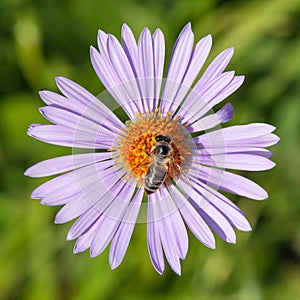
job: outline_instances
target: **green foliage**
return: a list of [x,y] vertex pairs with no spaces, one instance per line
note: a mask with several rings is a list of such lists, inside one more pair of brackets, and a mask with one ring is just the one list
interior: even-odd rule
[[[300,36],[299,32],[300,2],[296,0],[196,1],[149,1],[127,0],[108,1],[4,0],[0,4],[0,224],[1,247],[0,252],[0,299],[50,299],[154,299],[299,299],[300,291],[300,200],[299,185],[300,113]],[[171,55],[172,46],[179,31],[187,21],[191,21],[197,40],[208,33],[213,33],[214,45],[210,59],[224,48],[234,46],[236,53],[229,67],[246,76],[245,84],[230,98],[236,109],[236,115],[231,124],[242,124],[250,122],[267,122],[275,125],[281,141],[273,150],[277,167],[271,171],[246,175],[266,188],[270,196],[269,200],[260,203],[231,196],[245,212],[253,228],[251,233],[237,233],[237,245],[227,244],[217,237],[217,249],[213,251],[206,248],[190,235],[190,249],[186,260],[182,262],[182,277],[177,277],[168,267],[163,276],[159,276],[152,267],[148,256],[145,225],[137,225],[124,261],[118,269],[111,271],[107,259],[108,251],[93,260],[87,254],[72,255],[73,242],[64,241],[70,224],[57,226],[51,223],[58,208],[45,207],[30,199],[30,192],[44,180],[24,178],[23,171],[34,163],[44,159],[71,153],[69,149],[47,145],[29,138],[25,133],[30,123],[45,122],[38,112],[38,107],[43,105],[37,94],[38,90],[48,89],[56,91],[54,77],[60,75],[73,79],[95,94],[102,91],[103,87],[92,70],[89,58],[89,44],[95,45],[98,27],[119,37],[122,23],[127,22],[137,36],[146,25],[153,31],[157,26],[163,29],[166,38],[167,58]]]

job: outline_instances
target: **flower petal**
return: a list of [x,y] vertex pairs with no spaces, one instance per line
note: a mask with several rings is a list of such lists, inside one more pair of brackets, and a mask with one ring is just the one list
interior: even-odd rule
[[152,38],[153,40],[153,46],[154,64],[154,68],[155,90],[155,96],[153,101],[153,105],[151,109],[154,111],[157,107],[159,98],[160,98],[161,89],[163,74],[165,55],[165,43],[164,36],[161,30],[157,29],[154,33]]
[[148,28],[145,28],[140,36],[138,44],[138,77],[143,80],[139,80],[138,82],[141,90],[143,107],[145,112],[150,110],[151,106],[150,108],[150,103],[152,104],[155,94],[154,64],[153,42],[152,39],[151,34]]
[[213,235],[211,231],[207,225],[201,217],[187,200],[174,186],[170,186],[170,193],[180,212],[185,222],[192,232],[200,242],[210,248],[215,248],[215,240]]
[[[110,169],[103,169],[101,174],[104,178],[94,175],[98,181],[96,182],[94,178],[87,180],[88,183],[84,182],[85,178],[82,170],[78,170],[77,173],[78,186],[80,186],[82,193],[77,197],[67,203],[57,214],[55,219],[55,223],[64,223],[69,221],[81,215],[87,211],[92,207],[99,212],[104,211],[110,201],[99,199],[99,189],[102,194],[109,195],[113,198],[115,195],[112,189],[119,178],[116,174],[112,173]],[[115,213],[114,211],[110,211],[110,217],[114,217],[113,213]],[[96,168],[94,171],[96,172]],[[119,205],[123,204],[123,202]]]
[[162,274],[164,270],[164,260],[162,247],[158,226],[154,223],[158,221],[153,221],[151,220],[155,220],[155,206],[151,200],[151,196],[148,198],[148,202],[147,235],[147,241],[148,249],[151,261],[154,267],[159,274]]
[[239,230],[244,231],[251,231],[251,227],[249,223],[245,217],[243,212],[233,203],[230,200],[220,193],[216,191],[207,185],[197,182],[196,184],[197,188],[201,193],[201,194],[205,196],[206,200],[210,202],[210,204],[217,208],[229,221],[232,225]]
[[219,169],[208,167],[202,165],[198,165],[198,170],[189,170],[189,175],[193,177],[194,179],[203,183],[206,183],[216,188],[218,188],[227,192],[250,198],[256,200],[263,200],[269,197],[268,196],[267,192],[261,187],[252,181],[242,176],[235,174]]
[[214,97],[210,100],[209,105],[210,103],[210,107],[213,107],[235,92],[242,84],[244,82],[245,76],[234,76],[230,83],[219,93]]
[[91,205],[90,209],[83,213],[77,220],[73,225],[69,231],[67,237],[68,240],[72,240],[78,237],[86,231],[105,211],[111,204],[119,195],[119,194],[129,182],[123,180],[117,181],[116,177],[115,180],[111,182],[111,186],[105,185],[108,189],[100,195],[96,198],[92,195],[91,201]]
[[[166,113],[166,112],[173,111],[176,105],[180,103],[182,99],[182,95],[185,95],[189,89],[187,87],[182,87],[182,84],[187,69],[191,58],[193,47],[194,39],[194,35],[191,29],[191,25],[189,22],[182,30],[174,46],[170,64],[162,97],[161,106],[161,110]],[[181,87],[185,91],[179,91]],[[176,97],[179,92],[180,96]]]
[[204,131],[205,130],[210,129],[218,125],[229,121],[233,118],[234,114],[234,109],[231,103],[228,103],[222,107],[219,111],[214,114],[211,114],[200,119],[194,123],[190,126],[188,128],[189,131],[192,132]]
[[124,257],[130,241],[138,214],[142,200],[144,192],[143,188],[139,188],[133,199],[130,203],[125,213],[118,229],[115,235],[112,240],[111,247],[110,245],[109,259],[111,268],[114,269],[119,266],[122,261]]
[[190,186],[185,183],[181,178],[177,182],[178,185],[182,190],[189,198],[190,202],[204,220],[221,238],[230,243],[236,243],[236,238],[235,233],[231,225],[225,217],[212,205],[210,203],[205,197],[205,193],[203,193],[197,189],[197,185],[195,186]]
[[164,252],[169,263],[174,272],[178,274],[179,275],[181,275],[181,267],[179,257],[174,248],[173,247],[173,243],[170,242],[170,235],[169,237],[170,230],[170,226],[168,223],[159,221],[157,225],[158,227],[160,237],[162,245],[163,245]]
[[108,139],[113,134],[116,138],[116,134],[106,128],[100,123],[90,120],[87,115],[79,115],[64,109],[50,106],[40,108],[40,111],[46,119],[55,124],[58,125],[73,129],[76,131],[86,132],[87,133],[96,135],[100,130],[104,136],[106,133]]
[[127,24],[123,24],[122,29],[122,45],[124,49],[126,55],[134,73],[137,74],[138,60],[138,49],[136,41],[134,36],[131,30]]
[[97,41],[98,47],[101,55],[107,56],[108,55],[107,44],[108,38],[108,34],[101,30],[98,30]]
[[95,48],[91,47],[90,53],[91,59],[92,64],[95,71],[101,81],[108,91],[112,96],[125,111],[130,118],[130,119],[134,119],[136,111],[139,107],[139,102],[127,101],[129,98],[126,90],[124,85],[119,78],[116,73],[110,61],[109,57],[105,57],[98,52]]
[[135,187],[134,185],[130,184],[126,184],[119,192],[116,197],[112,203],[103,213],[100,217],[101,221],[98,227],[98,229],[92,241],[90,249],[90,253],[91,257],[95,257],[102,253],[102,252],[106,247],[116,232],[125,213],[128,207],[129,201],[131,200]]
[[[171,267],[177,274],[181,275],[181,269],[179,257],[180,255],[180,244],[177,243],[176,232],[171,221],[171,215],[177,210],[175,206],[170,204],[166,205],[166,199],[158,192],[153,194],[149,196],[148,201],[152,203],[153,207],[154,226],[158,229],[160,239],[167,259]],[[153,220],[149,219],[146,221],[150,222]]]
[[107,177],[105,183],[109,184],[110,175],[113,174],[116,179],[117,180],[122,177],[124,173],[116,170],[112,167],[112,161],[102,161],[96,164],[89,165],[65,174],[61,175],[46,182],[41,185],[34,190],[31,196],[34,199],[44,198],[52,199],[65,198],[70,197],[84,191],[88,188],[96,183],[96,182],[101,181],[103,174]]
[[55,219],[55,223],[58,224],[62,224],[70,221],[78,217],[86,211],[91,207],[91,203],[87,200],[84,194],[79,195],[81,196],[75,198],[70,201],[62,208],[59,211],[56,215]]
[[99,124],[110,124],[106,126],[110,129],[114,125],[114,131],[123,127],[122,122],[114,115],[112,111],[108,108],[100,101],[85,89],[76,83],[67,78],[61,77],[56,77],[56,83],[59,88],[64,95],[68,98],[69,105],[64,108],[69,109],[71,102],[73,107],[77,105],[78,110],[74,110],[80,115],[84,115],[95,122]]
[[258,155],[243,153],[227,153],[223,154],[216,154],[208,156],[201,155],[196,158],[198,163],[216,167],[221,168],[232,169],[237,170],[258,171],[272,169],[275,165],[275,163],[266,158],[262,156]]
[[[209,82],[205,88],[201,91],[195,92],[195,89],[193,89],[193,92],[189,94],[181,109],[178,114],[184,122],[188,122],[190,124],[196,121],[203,116],[207,112],[212,109],[210,102],[217,95],[231,82],[234,76],[234,72],[232,71],[230,72],[226,72],[219,75]],[[187,111],[190,113],[185,113]]]
[[98,218],[85,232],[78,237],[74,246],[73,252],[75,253],[79,253],[84,251],[88,249],[91,245],[93,239],[95,235],[98,230],[99,225],[100,227],[101,220]]
[[195,91],[201,94],[203,90],[208,84],[208,83],[212,81],[218,76],[222,73],[227,66],[232,56],[233,56],[234,50],[233,48],[228,48],[220,53],[213,61],[208,67],[194,87]]
[[211,35],[207,35],[199,41],[196,45],[194,50],[193,51],[189,65],[183,81],[183,85],[189,87],[191,86],[200,71],[204,64],[208,56],[211,49],[212,43],[212,39]]
[[41,177],[58,174],[60,173],[67,172],[71,170],[79,168],[105,160],[110,159],[112,154],[108,152],[103,152],[101,153],[88,153],[71,155],[58,157],[42,161],[38,163],[26,170],[25,175],[32,177]]
[[212,131],[196,137],[192,139],[196,145],[198,149],[212,150],[222,148],[224,149],[238,147],[243,147],[247,148],[251,147],[263,147],[271,145],[278,141],[278,137],[275,135],[270,135],[271,132],[275,130],[275,127],[268,124],[260,123],[251,123],[253,124],[242,125],[238,125],[220,129]]
[[161,199],[160,203],[161,207],[161,211],[167,211],[168,213],[164,219],[163,218],[163,223],[166,222],[169,229],[169,234],[167,235],[173,237],[172,243],[173,241],[173,247],[176,251],[179,258],[184,259],[186,256],[188,249],[188,237],[187,233],[186,228],[183,221],[178,209],[172,199],[170,193],[166,192],[166,189],[162,188],[161,191]]
[[[129,98],[139,109],[143,109],[141,101],[141,97],[135,77],[127,57],[123,49],[115,37],[109,34],[108,41],[108,51],[111,64],[121,83],[126,91],[126,93]],[[146,111],[141,110],[142,112]]]
[[100,131],[96,134],[86,133],[75,130],[59,125],[45,125],[37,124],[28,128],[28,135],[34,138],[51,144],[70,147],[92,149],[107,149],[112,147],[114,143],[114,139],[113,136],[109,137],[105,134],[103,135]]

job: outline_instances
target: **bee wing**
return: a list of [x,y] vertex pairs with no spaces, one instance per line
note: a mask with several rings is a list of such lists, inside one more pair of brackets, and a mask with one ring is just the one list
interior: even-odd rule
[[168,173],[171,178],[176,181],[179,177],[181,173],[181,168],[178,163],[175,163],[177,162],[173,159],[169,159],[171,160],[167,163]]
[[168,163],[168,172],[170,177],[175,181],[180,177],[188,185],[192,188],[193,186],[191,181],[188,176],[184,170],[175,160],[176,159],[171,159]]

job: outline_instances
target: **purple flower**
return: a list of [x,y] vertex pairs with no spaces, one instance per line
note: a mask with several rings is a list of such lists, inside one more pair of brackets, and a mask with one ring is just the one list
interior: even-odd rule
[[[56,81],[62,95],[47,90],[39,93],[46,106],[39,110],[53,125],[32,124],[28,131],[29,135],[44,142],[73,148],[73,154],[40,162],[28,169],[25,174],[32,177],[39,177],[62,174],[46,182],[34,190],[31,197],[47,205],[65,205],[56,216],[55,223],[64,223],[77,218],[67,235],[68,240],[77,239],[74,249],[75,254],[90,248],[91,257],[99,255],[110,243],[109,261],[112,268],[116,268],[121,262],[128,247],[135,224],[143,221],[143,210],[147,211],[147,242],[151,260],[158,273],[162,274],[164,270],[164,254],[171,267],[177,274],[181,274],[180,259],[185,259],[188,249],[188,237],[186,227],[207,247],[215,249],[215,240],[211,230],[229,243],[236,243],[235,229],[249,232],[251,228],[242,211],[217,189],[256,200],[262,200],[268,197],[265,190],[251,180],[224,169],[256,171],[271,169],[275,164],[268,159],[273,154],[264,148],[276,144],[279,139],[273,132],[275,128],[269,124],[257,123],[220,128],[221,124],[233,118],[233,107],[229,102],[215,113],[211,109],[238,89],[243,82],[245,76],[236,76],[233,71],[224,71],[234,53],[232,48],[226,49],[218,55],[203,73],[200,79],[194,83],[211,49],[212,39],[210,35],[203,38],[194,46],[194,36],[189,22],[181,32],[175,44],[165,80],[163,75],[165,52],[164,34],[158,29],[153,34],[145,27],[137,43],[128,25],[122,27],[122,46],[114,36],[98,31],[98,50],[91,46],[91,60],[95,71],[107,90],[97,98],[69,79],[58,77]],[[125,125],[113,111],[122,108],[129,118]],[[88,149],[81,152],[77,149]]]

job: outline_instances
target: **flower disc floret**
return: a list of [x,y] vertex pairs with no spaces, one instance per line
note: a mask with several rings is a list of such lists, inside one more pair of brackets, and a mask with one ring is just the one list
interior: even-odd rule
[[[141,185],[152,159],[152,152],[156,142],[155,138],[159,135],[169,136],[171,139],[171,145],[173,149],[173,155],[174,162],[181,167],[184,167],[187,157],[190,153],[189,149],[189,145],[186,132],[185,127],[181,125],[180,120],[176,117],[172,117],[171,113],[163,114],[156,110],[154,113],[138,114],[134,120],[125,124],[127,125],[124,129],[124,134],[117,140],[117,150],[119,154],[120,160],[127,172],[128,172],[137,179],[138,183]],[[172,177],[173,180],[181,174],[168,174],[168,177]]]

